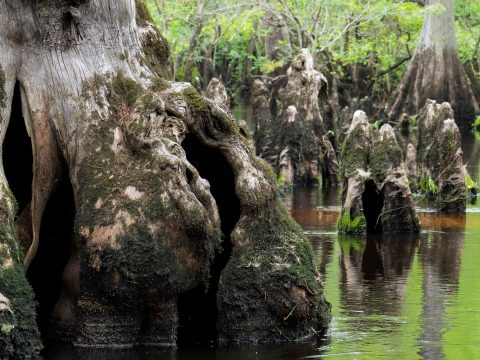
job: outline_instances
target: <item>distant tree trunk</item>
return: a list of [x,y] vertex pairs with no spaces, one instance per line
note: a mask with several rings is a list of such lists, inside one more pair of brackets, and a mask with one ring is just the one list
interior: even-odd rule
[[430,13],[425,17],[417,48],[405,75],[396,92],[395,99],[388,114],[391,119],[396,120],[404,113],[411,115],[417,114],[424,105],[428,98],[440,102],[448,101],[454,110],[456,120],[461,127],[466,127],[473,120],[475,115],[479,110],[479,105],[473,93],[470,82],[460,61],[455,34],[454,21],[454,0],[427,0],[426,5],[442,4],[446,9],[442,14]]
[[[36,319],[43,335],[85,346],[101,347],[175,344],[178,337],[220,339],[235,341],[270,341],[299,338],[312,335],[326,326],[330,315],[309,242],[279,202],[275,176],[268,164],[256,158],[231,117],[209,100],[202,97],[189,84],[168,82],[169,46],[153,26],[143,0],[21,1],[0,0],[0,143],[3,154],[0,164],[0,358],[4,359],[27,359],[38,349],[39,340]],[[24,267],[39,303],[37,315],[32,289],[25,278]]]
[[226,89],[224,85],[220,80],[216,78],[212,78],[209,83],[205,91],[205,97],[211,100],[219,106],[223,110],[228,113],[231,113],[230,104],[230,98]]
[[195,24],[194,30],[190,40],[189,45],[185,67],[184,76],[184,81],[188,82],[192,82],[192,74],[194,66],[195,56],[195,50],[196,46],[204,25],[203,11],[205,7],[209,0],[200,0],[197,6],[197,13],[195,17],[194,16]]
[[256,150],[256,154],[267,161],[274,167],[276,160],[275,148],[272,142],[272,117],[270,109],[270,92],[264,81],[259,79],[255,79],[252,85],[251,96],[250,102],[252,106],[252,112],[255,128],[254,138]]
[[264,25],[268,31],[265,40],[265,55],[270,60],[278,60],[288,56],[291,50],[291,47],[289,31],[284,19],[281,14],[266,11],[264,19]]
[[282,108],[276,120],[271,123],[271,132],[278,146],[278,170],[280,177],[288,184],[316,186],[321,176],[330,183],[335,182],[337,165],[335,153],[329,139],[325,136],[325,130],[320,111],[319,96],[327,93],[327,80],[324,75],[314,68],[314,60],[308,49],[302,49],[299,54],[292,61],[287,73],[288,82],[285,87],[285,91],[282,97]]
[[214,77],[214,66],[210,47],[202,46],[201,50],[202,56],[202,70],[201,72],[202,76],[202,80],[201,87],[205,89],[208,85],[210,81],[211,78]]
[[247,56],[243,65],[240,81],[241,87],[241,95],[244,97],[250,95],[252,84],[252,74],[253,58],[256,49],[257,33],[258,24],[256,22],[254,26],[254,31],[250,38],[249,43],[247,49]]

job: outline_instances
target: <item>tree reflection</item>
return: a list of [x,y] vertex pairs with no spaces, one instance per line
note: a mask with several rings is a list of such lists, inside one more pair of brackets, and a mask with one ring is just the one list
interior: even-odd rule
[[366,315],[377,314],[386,314],[395,315],[401,313],[401,306],[405,293],[406,282],[413,260],[416,249],[419,243],[419,234],[390,235],[374,234],[366,237],[362,236],[343,235],[339,237],[341,252],[341,289],[343,305],[345,313],[362,312]]
[[423,312],[422,316],[423,322],[423,327],[420,339],[421,345],[420,353],[424,358],[433,359],[443,359],[442,337],[447,325],[445,317],[446,306],[453,297],[457,294],[462,251],[464,242],[464,231],[453,232],[445,228],[450,224],[456,224],[455,228],[465,228],[466,214],[461,215],[435,216],[439,222],[437,228],[438,232],[430,232],[427,238],[422,241],[419,248],[420,256],[423,272]]

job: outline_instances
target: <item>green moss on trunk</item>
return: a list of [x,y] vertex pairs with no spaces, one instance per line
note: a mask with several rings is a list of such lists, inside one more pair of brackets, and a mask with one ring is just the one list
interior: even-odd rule
[[399,146],[398,146],[393,138],[391,139],[387,139],[383,141],[379,141],[375,143],[369,157],[369,164],[372,170],[372,174],[375,179],[380,183],[384,180],[387,174],[386,170],[390,168],[395,168],[400,167],[403,160],[403,153]]
[[24,359],[29,358],[38,352],[40,344],[38,328],[36,322],[36,304],[33,291],[25,276],[23,265],[23,255],[21,254],[13,220],[13,213],[15,212],[14,199],[9,190],[4,186],[2,190],[3,197],[0,201],[0,217],[1,221],[0,230],[0,293],[10,301],[11,312],[7,310],[0,312],[0,353],[3,359]]
[[[358,126],[350,132],[342,145],[341,152],[341,158],[339,172],[341,179],[348,178],[354,176],[358,168],[359,169],[366,169],[369,158],[370,143],[363,143],[363,139],[369,139],[365,131],[361,126]],[[360,143],[358,139],[362,139]]]
[[148,26],[149,23],[153,23],[152,19],[148,10],[148,8],[145,2],[145,0],[135,0],[136,10],[136,21],[138,26],[144,27]]
[[142,94],[142,88],[137,81],[134,80],[125,76],[122,72],[118,71],[113,77],[109,84],[108,89],[107,99],[111,109],[116,113],[120,110],[122,106],[126,106],[130,108],[134,107],[138,99]]
[[170,55],[170,51],[168,43],[166,39],[155,29],[155,31],[149,31],[146,35],[142,43],[142,49],[144,56],[141,60],[149,69],[153,71],[159,76],[163,78],[171,78],[169,67]]
[[[238,234],[233,237],[234,244],[237,240],[246,241],[243,245],[234,248],[230,260],[222,274],[217,301],[219,308],[219,318],[217,326],[221,331],[220,338],[225,340],[248,341],[255,339],[259,341],[270,341],[274,340],[290,341],[320,332],[325,329],[330,320],[330,304],[324,299],[321,279],[314,262],[313,252],[310,243],[297,223],[292,219],[283,205],[276,201],[269,206],[270,210],[256,217],[242,220],[236,225],[247,238],[237,239]],[[222,310],[228,307],[228,311]]]
[[[209,104],[208,104],[206,99],[201,96],[193,87],[188,87],[183,91],[183,95],[185,100],[188,104],[194,118],[201,119],[207,119],[211,117]],[[219,121],[217,124],[221,128],[219,129],[223,131],[227,134],[239,134],[240,130],[237,123],[225,113],[219,113],[217,117]]]

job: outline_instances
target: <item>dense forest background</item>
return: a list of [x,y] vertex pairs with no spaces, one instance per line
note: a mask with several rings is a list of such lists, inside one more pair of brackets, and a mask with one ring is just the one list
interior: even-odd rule
[[[426,6],[424,1],[377,0],[373,1],[351,0],[262,0],[258,1],[238,0],[145,0],[158,28],[168,39],[172,56],[174,79],[180,81],[189,81],[200,90],[204,90],[212,77],[221,78],[233,98],[248,98],[252,80],[259,76],[274,79],[285,72],[294,56],[304,47],[309,48],[315,58],[316,68],[328,78],[330,92],[337,91],[339,106],[352,104],[352,99],[369,97],[374,107],[381,108],[388,103],[406,70],[415,50],[424,17],[429,12],[440,13],[445,10],[442,5]],[[455,16],[456,34],[461,60],[468,76],[475,85],[480,78],[479,50],[480,46],[480,3],[476,0],[455,1]]]

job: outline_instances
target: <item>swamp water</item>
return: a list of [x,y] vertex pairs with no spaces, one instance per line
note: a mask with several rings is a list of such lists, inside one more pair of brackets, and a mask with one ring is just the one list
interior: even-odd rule
[[[328,190],[298,188],[286,195],[285,202],[293,217],[301,224],[312,243],[318,266],[324,281],[325,295],[332,305],[332,320],[330,328],[323,338],[310,343],[239,347],[191,347],[172,350],[120,351],[112,352],[65,348],[50,350],[44,357],[49,360],[105,360],[208,359],[319,359],[323,358],[346,359],[471,359],[480,358],[480,205],[469,204],[465,215],[441,215],[436,213],[423,202],[418,200],[418,212],[422,225],[421,234],[350,236],[336,234],[336,223],[340,208],[339,188]],[[480,141],[470,138],[464,145],[464,161],[469,163],[468,169],[473,179],[479,182]]]

